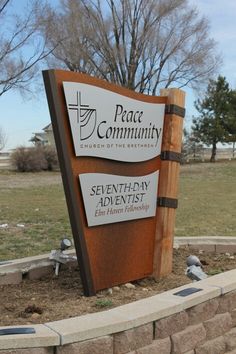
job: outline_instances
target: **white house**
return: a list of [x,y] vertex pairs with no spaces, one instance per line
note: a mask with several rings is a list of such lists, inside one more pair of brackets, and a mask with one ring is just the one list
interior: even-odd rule
[[53,134],[52,125],[51,123],[42,129],[43,130],[42,132],[34,133],[34,136],[29,140],[36,146],[55,146],[54,136]]

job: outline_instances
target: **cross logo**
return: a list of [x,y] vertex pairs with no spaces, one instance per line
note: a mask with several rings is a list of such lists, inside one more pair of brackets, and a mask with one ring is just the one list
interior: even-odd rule
[[76,102],[74,103],[69,103],[68,105],[68,109],[76,112],[77,123],[79,124],[80,130],[80,140],[85,140],[92,136],[96,127],[97,119],[97,114],[96,109],[91,108],[90,109],[88,104],[82,104],[81,92],[77,90],[76,97]]

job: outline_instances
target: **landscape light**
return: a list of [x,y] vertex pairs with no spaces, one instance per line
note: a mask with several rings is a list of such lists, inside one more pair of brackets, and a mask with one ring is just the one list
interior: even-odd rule
[[186,261],[187,265],[187,270],[186,268],[185,274],[193,281],[199,281],[207,278],[207,274],[203,271],[202,266],[202,264],[198,257],[194,255],[189,255],[191,256],[188,256]]
[[75,260],[77,260],[77,258],[78,257],[65,254],[64,255],[64,251],[71,247],[72,243],[68,238],[63,238],[65,239],[62,239],[60,244],[60,248],[56,250],[52,250],[49,257],[50,260],[54,261],[55,273],[56,276],[58,276],[60,267],[61,264],[65,264],[70,261]]
[[60,246],[61,251],[63,251],[71,247],[72,243],[71,242],[68,238],[65,238],[61,240],[61,248]]
[[198,257],[194,255],[190,255],[189,257],[188,255],[186,262],[188,267],[193,265],[202,267],[202,264]]

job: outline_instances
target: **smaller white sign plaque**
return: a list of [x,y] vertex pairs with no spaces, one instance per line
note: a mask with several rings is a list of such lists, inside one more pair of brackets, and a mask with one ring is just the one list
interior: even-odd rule
[[155,171],[154,173],[148,175],[136,177],[115,175],[98,173],[90,173],[80,174],[79,177],[86,214],[88,226],[92,226],[119,222],[136,219],[151,217],[155,216],[156,212],[157,189],[158,183],[159,171]]

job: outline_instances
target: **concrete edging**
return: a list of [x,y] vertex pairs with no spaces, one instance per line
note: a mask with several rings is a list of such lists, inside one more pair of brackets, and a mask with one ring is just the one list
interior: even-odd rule
[[[189,237],[182,236],[180,237],[174,237],[174,248],[178,248],[182,246],[192,247],[199,249],[217,251],[221,253],[220,248],[225,248],[234,250],[234,246],[236,253],[236,237],[214,236],[208,237],[204,236],[200,236],[196,237],[195,236]],[[53,262],[49,258],[49,254],[42,255],[30,257],[26,257],[22,259],[18,259],[12,260],[4,264],[0,264],[0,274],[7,273],[11,273],[17,271],[21,271],[23,274],[29,271],[38,267],[43,267],[52,266]],[[75,250],[70,250],[65,252],[66,254],[71,255],[75,255]]]
[[219,236],[210,236],[212,237],[200,236],[196,237],[192,236],[194,237],[175,237],[174,242],[174,246],[175,248],[184,247],[188,247],[191,251],[191,249],[196,250],[201,250],[209,252],[213,252],[226,253],[224,252],[232,253],[236,253],[236,236],[229,237]]

